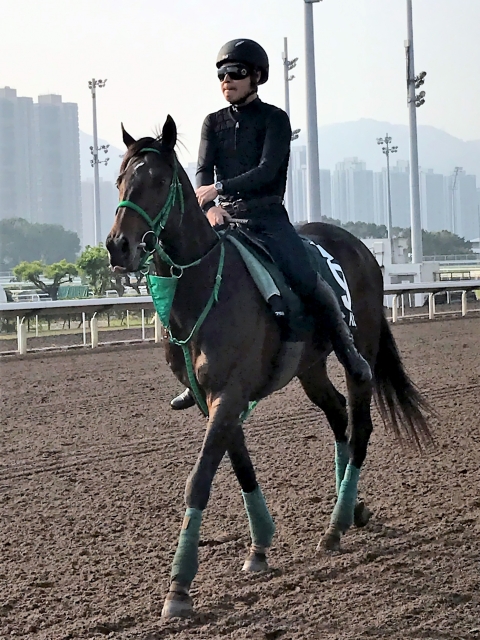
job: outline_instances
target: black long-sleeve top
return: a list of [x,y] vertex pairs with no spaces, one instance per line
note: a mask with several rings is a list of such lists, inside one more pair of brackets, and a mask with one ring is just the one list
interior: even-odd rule
[[[246,200],[269,196],[279,196],[283,198],[285,192],[291,140],[291,128],[288,116],[284,111],[272,105],[266,104],[257,98],[249,104],[239,107],[230,106],[207,116],[203,123],[196,175],[197,187],[210,185],[215,182],[215,178],[223,183],[223,194],[226,199],[233,200],[240,198]],[[205,212],[213,206],[214,202],[209,202],[204,208]]]

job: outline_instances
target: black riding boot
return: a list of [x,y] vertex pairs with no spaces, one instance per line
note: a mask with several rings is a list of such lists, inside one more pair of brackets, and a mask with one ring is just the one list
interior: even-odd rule
[[187,388],[179,395],[173,399],[170,403],[171,408],[177,410],[181,410],[189,408],[195,405],[195,401],[192,392]]
[[336,356],[349,375],[357,382],[369,382],[372,378],[372,373],[369,365],[356,348],[352,334],[345,321],[336,296],[331,287],[318,275],[316,291],[314,297],[308,301],[307,306],[314,316],[320,320],[326,330]]

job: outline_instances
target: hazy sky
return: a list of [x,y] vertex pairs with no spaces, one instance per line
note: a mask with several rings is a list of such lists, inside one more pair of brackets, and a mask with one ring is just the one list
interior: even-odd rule
[[[201,124],[206,114],[224,106],[215,71],[216,52],[225,41],[239,36],[258,40],[270,55],[271,79],[260,91],[261,99],[284,107],[283,70],[281,56],[284,35],[289,39],[289,58],[300,58],[290,86],[292,127],[305,129],[304,2],[300,0],[43,0],[0,0],[0,86],[16,87],[18,95],[35,96],[45,93],[60,93],[64,100],[79,103],[80,129],[92,132],[91,99],[87,84],[92,77],[109,79],[98,95],[99,136],[121,148],[120,121],[135,138],[147,135],[170,113],[176,121],[187,149],[180,156],[185,162],[196,158]],[[366,118],[407,124],[404,41],[406,37],[406,0],[324,0],[314,6],[318,108],[319,125]],[[426,104],[418,110],[418,123],[433,125],[465,140],[480,139],[480,0],[413,0],[416,72],[426,70]]]

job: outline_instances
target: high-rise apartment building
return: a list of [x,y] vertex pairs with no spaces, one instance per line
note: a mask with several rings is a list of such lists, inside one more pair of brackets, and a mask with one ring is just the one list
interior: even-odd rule
[[441,174],[436,174],[432,169],[422,170],[420,172],[420,192],[421,216],[422,228],[432,232],[444,230],[448,230],[450,226],[447,213],[447,201],[445,195],[445,177]]
[[0,88],[0,219],[15,217],[22,217],[31,222],[35,222],[37,217],[37,179],[36,168],[34,123],[33,108],[33,99],[25,97],[17,97],[17,91],[9,87]]
[[0,218],[22,217],[31,222],[59,224],[82,235],[78,109],[76,104],[63,102],[61,96],[55,95],[40,96],[37,103],[26,97],[18,97],[15,89],[7,87],[0,89],[0,195],[1,199]]
[[330,170],[326,169],[320,169],[320,183],[321,205],[321,216],[331,218],[332,216],[332,179]]
[[[105,245],[106,239],[113,225],[116,209],[119,201],[117,188],[113,182],[105,181],[100,178],[99,189],[100,187],[100,210],[101,214],[100,225],[100,236],[99,241]],[[93,216],[94,208],[94,188],[93,179],[81,182],[82,222],[82,248],[88,245],[95,246],[94,227],[94,220]]]
[[293,196],[293,211],[288,212],[291,221],[295,223],[306,222],[308,218],[308,205],[307,194],[308,192],[306,166],[307,161],[306,154],[306,146],[295,145],[297,146],[292,146],[290,158]]
[[36,142],[35,149],[38,159],[38,222],[60,224],[65,228],[77,232],[81,238],[82,231],[79,136],[78,115],[78,105],[71,103],[63,103],[61,95],[46,95],[38,97],[38,104],[34,104]]
[[[396,165],[390,167],[390,183],[392,214],[392,226],[397,227],[406,228],[410,226],[410,204],[409,181],[409,167],[408,162],[402,161],[398,161]],[[387,196],[388,184],[386,167],[380,172],[374,173],[374,223],[380,225],[388,226],[388,201]]]
[[478,237],[478,222],[477,193],[476,176],[467,174],[463,169],[459,170],[455,180],[454,174],[445,178],[445,187],[447,204],[447,215],[449,223],[447,229],[468,240]]
[[346,158],[343,162],[337,163],[332,178],[332,213],[334,218],[338,219],[343,223],[350,221],[374,222],[374,190],[373,171],[366,169],[365,163],[355,158]]
[[320,185],[321,211],[317,212],[312,212],[312,219],[308,220],[308,195],[307,172],[307,161],[306,146],[302,145],[293,145],[291,151],[290,161],[292,168],[293,208],[293,212],[288,212],[291,220],[296,223],[320,221],[322,217],[332,217],[332,197],[331,174],[330,170],[320,169]]

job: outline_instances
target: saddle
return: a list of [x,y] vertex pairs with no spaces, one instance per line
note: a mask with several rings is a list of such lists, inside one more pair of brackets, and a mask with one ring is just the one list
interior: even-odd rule
[[226,239],[235,245],[260,292],[269,305],[277,320],[282,331],[282,340],[286,342],[304,342],[306,333],[313,329],[313,319],[305,313],[303,304],[298,296],[287,283],[281,271],[264,245],[257,239],[255,235],[245,227],[238,226],[225,232]]
[[[305,313],[304,305],[300,298],[289,286],[282,272],[263,243],[259,241],[255,233],[250,230],[244,225],[238,224],[226,231],[226,239],[233,243],[237,248],[262,295],[269,305],[278,321],[282,330],[284,340],[288,342],[304,342],[306,333],[313,329],[313,318]],[[349,326],[355,326],[355,321],[352,309],[351,298],[347,282],[340,264],[322,247],[313,242],[310,238],[300,235],[304,243],[312,266],[323,279],[330,285],[337,297],[345,319]]]

